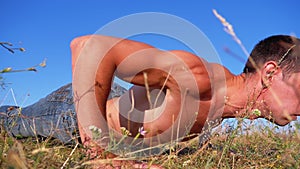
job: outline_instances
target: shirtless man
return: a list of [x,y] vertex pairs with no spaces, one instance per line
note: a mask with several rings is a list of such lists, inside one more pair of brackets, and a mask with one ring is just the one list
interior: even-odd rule
[[[282,126],[296,119],[300,114],[299,100],[300,74],[300,51],[300,40],[294,37],[281,35],[268,37],[257,44],[251,53],[243,72],[239,75],[235,75],[219,64],[210,63],[191,53],[179,50],[163,51],[155,48],[147,44],[130,40],[98,35],[77,37],[71,42],[72,56],[74,97],[80,132],[80,136],[84,145],[90,146],[93,141],[89,126],[97,126],[104,135],[111,129],[121,133],[121,128],[125,127],[134,136],[142,126],[146,133],[143,137],[146,143],[152,146],[161,143],[165,143],[174,139],[178,139],[187,134],[186,129],[190,133],[200,133],[205,126],[207,121],[221,120],[225,118],[238,117],[246,117],[250,119],[265,118]],[[112,80],[114,75],[134,85],[125,95],[115,99],[107,100]],[[140,112],[141,116],[134,120],[130,113],[134,109]],[[87,77],[85,73],[91,67],[96,68],[95,73]],[[97,58],[99,63],[89,62],[89,58]],[[83,76],[91,81],[87,83],[81,79]],[[106,146],[105,141],[99,145]]]

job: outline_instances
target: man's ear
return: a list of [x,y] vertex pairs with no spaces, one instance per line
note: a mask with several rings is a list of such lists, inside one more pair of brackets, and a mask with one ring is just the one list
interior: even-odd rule
[[282,70],[275,61],[269,61],[267,62],[266,62],[261,70],[261,80],[263,88],[266,88],[271,85],[275,76],[281,79],[283,77],[282,74]]

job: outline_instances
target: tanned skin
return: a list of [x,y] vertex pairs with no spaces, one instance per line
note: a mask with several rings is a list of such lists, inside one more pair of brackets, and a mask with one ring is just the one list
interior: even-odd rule
[[[96,35],[78,37],[74,39],[71,44],[72,56],[72,69],[74,74],[78,57],[88,57],[90,55],[95,55],[104,56],[96,71],[95,82],[95,91],[98,107],[104,118],[106,118],[108,126],[120,132],[120,127],[126,127],[134,136],[142,125],[147,132],[145,139],[150,138],[167,130],[174,122],[171,117],[177,118],[181,109],[183,88],[188,89],[185,97],[188,101],[198,103],[199,107],[195,121],[190,130],[190,134],[195,133],[200,133],[207,120],[221,119],[233,117],[244,116],[253,119],[261,117],[271,120],[280,125],[284,125],[295,119],[299,114],[299,99],[295,90],[298,86],[293,86],[295,79],[299,79],[299,74],[295,73],[287,80],[283,78],[282,71],[275,61],[266,62],[261,70],[254,74],[248,75],[243,73],[239,75],[234,75],[227,68],[215,63],[209,63],[200,57],[188,52],[180,50],[164,51],[157,49],[150,45],[135,41],[113,37]],[[137,122],[131,121],[120,116],[120,110],[118,105],[123,101],[127,102],[129,97],[135,99],[134,107],[139,110],[147,114],[153,109],[161,108],[162,114],[155,120],[143,123],[142,121]],[[107,100],[108,95],[110,91],[111,82],[114,75],[134,85],[124,96]],[[88,116],[89,119],[96,119],[100,115],[92,112],[84,115],[77,111],[81,139],[84,145],[89,146],[91,143],[91,139],[80,123],[80,119]],[[149,100],[145,86],[149,86],[148,90],[163,89],[164,96],[162,101],[155,107],[149,106]],[[260,116],[245,113],[258,108],[261,112]],[[98,124],[97,120],[91,120],[90,123],[101,128],[105,124]],[[147,63],[154,67],[144,70],[139,70],[143,67],[147,67]],[[124,110],[130,110],[132,105],[129,104],[124,106]],[[193,78],[184,75],[187,73],[186,68],[192,74]],[[288,102],[279,102],[278,97],[290,101]],[[150,167],[136,164],[136,168],[145,168]],[[167,71],[176,68],[176,73],[171,74]],[[195,82],[198,88],[189,85]],[[181,62],[187,67],[181,69]],[[156,67],[165,68],[165,70],[155,69]],[[182,123],[180,127],[185,127],[187,124]],[[266,76],[272,71],[272,77]],[[175,77],[179,77],[180,85]],[[113,47],[106,51],[107,46]],[[82,52],[83,47],[88,52]],[[288,92],[289,96],[282,94]],[[153,165],[152,168],[160,168]],[[169,58],[177,58],[173,60]],[[179,58],[180,62],[176,62]],[[145,74],[147,78],[145,82]]]

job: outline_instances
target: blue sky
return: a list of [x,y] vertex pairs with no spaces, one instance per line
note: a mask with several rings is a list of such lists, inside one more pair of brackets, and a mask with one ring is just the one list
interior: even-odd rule
[[[213,14],[212,10],[215,9],[229,21],[233,26],[236,33],[249,52],[258,41],[268,36],[276,34],[292,34],[296,36],[300,34],[299,11],[299,7],[300,3],[296,0],[284,1],[275,0],[271,1],[254,0],[250,1],[201,1],[194,0],[186,1],[164,0],[166,1],[156,0],[149,1],[141,0],[110,0],[96,1],[88,0],[84,1],[74,0],[50,0],[40,1],[34,0],[30,1],[2,0],[0,7],[1,14],[0,41],[5,41],[13,43],[15,47],[22,47],[26,48],[26,52],[17,52],[13,55],[0,47],[0,69],[11,67],[15,69],[20,69],[29,67],[38,64],[47,58],[47,67],[34,72],[10,73],[4,74],[3,76],[8,84],[5,90],[0,88],[0,104],[15,104],[10,93],[6,98],[6,94],[13,89],[16,100],[18,105],[23,106],[30,105],[58,88],[72,81],[71,66],[71,55],[69,45],[72,39],[78,36],[94,33],[105,25],[119,18],[132,14],[143,12],[159,12],[171,14],[177,16],[186,20],[193,24],[204,33],[211,42],[222,60],[222,64],[229,68],[233,73],[237,74],[241,73],[243,66],[243,62],[225,52],[223,48],[228,48],[232,51],[246,60],[246,57],[239,47],[232,39],[229,35],[225,33],[222,26]],[[185,49],[184,45],[162,38],[154,39],[147,36],[135,37],[137,39],[163,49]]]

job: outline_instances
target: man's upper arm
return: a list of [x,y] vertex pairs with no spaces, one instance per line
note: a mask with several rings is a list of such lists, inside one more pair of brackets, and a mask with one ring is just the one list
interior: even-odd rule
[[171,53],[177,57],[179,61],[177,64],[177,69],[182,70],[176,74],[180,74],[178,79],[181,86],[181,88],[185,88],[192,92],[199,92],[199,94],[203,94],[207,92],[210,92],[211,86],[211,80],[213,75],[209,73],[211,72],[211,67],[210,65],[207,61],[192,53],[186,51],[180,50],[172,50]]
[[117,70],[117,74],[120,78],[138,85],[145,85],[146,82],[149,86],[156,87],[166,87],[172,90],[173,89],[186,88],[191,91],[192,90],[197,91],[200,93],[206,92],[210,87],[210,80],[208,72],[207,62],[201,59],[197,56],[189,52],[179,50],[165,51],[160,50],[155,48],[145,48],[130,54],[126,58],[122,60],[118,66]]
[[[207,85],[208,74],[205,67],[205,62],[195,55],[188,52],[178,50],[168,51],[163,51],[147,44],[126,39],[97,35],[85,36],[77,38],[71,43],[72,51],[72,61],[73,67],[81,49],[91,47],[88,50],[89,54],[94,53],[99,54],[99,57],[103,57],[97,71],[96,81],[102,83],[106,83],[111,80],[113,72],[120,78],[128,82],[138,85],[145,85],[146,82],[150,86],[157,87],[161,87],[164,85],[169,88],[174,86],[178,86],[178,83],[184,83],[188,87],[192,87],[188,85],[192,80],[200,81],[200,84]],[[89,46],[84,44],[89,41]],[[194,76],[187,76],[187,74],[191,74]],[[101,54],[100,49],[103,48]]]

